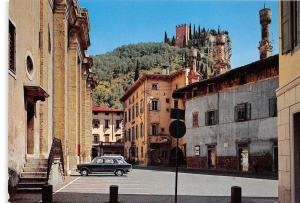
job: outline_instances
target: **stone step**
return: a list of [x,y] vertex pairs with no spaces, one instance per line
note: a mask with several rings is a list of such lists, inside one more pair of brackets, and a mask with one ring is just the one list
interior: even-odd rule
[[48,165],[49,164],[45,164],[33,163],[26,163],[25,162],[24,167],[30,167],[34,168],[47,167]]
[[34,183],[43,182],[47,182],[47,177],[20,177],[20,182],[18,183]]
[[26,162],[27,163],[42,164],[47,164],[48,163],[48,159],[27,159]]
[[47,182],[22,182],[24,183],[19,183],[18,186],[18,188],[42,188],[43,185],[47,184]]
[[47,172],[21,172],[21,177],[33,177],[31,178],[40,177],[47,177]]
[[31,187],[27,188],[18,187],[17,190],[18,193],[38,193],[42,192],[42,188],[29,188]]
[[30,167],[25,166],[24,168],[23,166],[23,172],[47,172],[47,167],[34,167],[30,166]]

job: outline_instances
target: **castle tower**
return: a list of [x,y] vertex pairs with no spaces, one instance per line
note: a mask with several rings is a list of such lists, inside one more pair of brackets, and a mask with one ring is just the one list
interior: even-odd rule
[[223,32],[219,32],[219,30],[218,29],[218,33],[216,37],[217,55],[217,63],[216,63],[214,68],[215,70],[215,74],[217,75],[225,72],[229,70],[228,64],[226,59],[225,61],[225,50],[226,36]]
[[189,26],[185,24],[184,25],[180,25],[176,26],[176,46],[180,47],[181,48],[186,46],[189,40],[189,31],[190,33]]
[[259,11],[261,28],[261,40],[259,43],[259,45],[260,59],[264,59],[272,55],[272,43],[269,38],[269,34],[270,26],[269,26],[271,22],[272,13],[271,9],[267,8],[264,5],[264,8]]
[[193,84],[191,83],[197,82],[199,81],[200,75],[197,71],[196,69],[197,55],[198,50],[193,48],[191,49],[190,50],[188,55],[188,59],[189,69],[190,69],[187,78],[188,76],[188,84]]

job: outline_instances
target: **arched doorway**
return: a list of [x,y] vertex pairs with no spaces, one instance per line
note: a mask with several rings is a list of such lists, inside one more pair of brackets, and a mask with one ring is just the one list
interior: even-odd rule
[[[185,164],[185,159],[183,151],[179,148],[178,149],[177,157],[178,159],[178,166],[186,165]],[[175,147],[171,150],[170,157],[170,166],[176,166],[176,147]]]

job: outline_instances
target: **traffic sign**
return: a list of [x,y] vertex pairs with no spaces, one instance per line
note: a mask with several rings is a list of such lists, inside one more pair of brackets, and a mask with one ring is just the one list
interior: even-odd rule
[[169,131],[172,137],[176,138],[180,138],[184,136],[186,132],[186,128],[185,123],[179,120],[176,120],[172,121],[169,127]]

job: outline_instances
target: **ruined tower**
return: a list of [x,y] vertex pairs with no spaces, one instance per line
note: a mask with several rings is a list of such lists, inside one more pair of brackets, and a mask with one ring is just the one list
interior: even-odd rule
[[264,8],[259,11],[261,28],[261,40],[259,43],[259,45],[260,59],[264,59],[272,55],[272,43],[269,38],[270,23],[271,23],[272,12],[270,8],[266,8],[264,5]]
[[218,33],[216,37],[217,55],[217,61],[214,68],[215,70],[215,74],[217,75],[225,72],[229,70],[229,66],[228,65],[227,60],[225,60],[225,49],[226,37],[225,33],[219,32],[219,30],[218,29]]
[[186,46],[189,40],[189,35],[190,29],[189,31],[189,26],[185,24],[181,25],[176,26],[176,46],[180,47],[181,48]]
[[191,49],[190,50],[188,56],[189,71],[188,76],[188,84],[193,84],[191,83],[198,82],[199,80],[200,74],[198,73],[196,69],[197,65],[196,66],[197,60],[197,54],[198,50],[193,48]]

